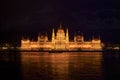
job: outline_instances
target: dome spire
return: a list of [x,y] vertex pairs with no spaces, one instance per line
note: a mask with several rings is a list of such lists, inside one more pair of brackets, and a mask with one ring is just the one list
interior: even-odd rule
[[69,41],[69,39],[68,28],[66,30],[66,39],[68,43]]
[[62,29],[62,24],[60,22],[60,29]]
[[53,27],[52,34],[52,42],[54,42],[55,38],[55,34],[54,29]]

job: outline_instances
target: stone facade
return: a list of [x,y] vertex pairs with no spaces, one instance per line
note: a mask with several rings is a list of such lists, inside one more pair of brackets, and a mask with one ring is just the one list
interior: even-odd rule
[[95,39],[94,37],[91,41],[84,41],[84,36],[82,35],[78,35],[76,36],[75,34],[73,41],[71,41],[69,40],[69,36],[68,27],[66,30],[66,34],[65,32],[62,28],[60,24],[60,27],[55,34],[54,28],[52,31],[52,36],[51,40],[48,40],[48,36],[46,35],[42,36],[44,35],[40,35],[39,34],[38,39],[37,41],[30,41],[30,39],[22,39],[21,42],[21,49],[24,50],[102,50],[102,44],[100,38]]

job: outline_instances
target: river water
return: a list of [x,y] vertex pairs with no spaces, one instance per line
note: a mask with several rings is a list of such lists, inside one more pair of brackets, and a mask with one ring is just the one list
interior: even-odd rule
[[57,53],[39,52],[1,52],[0,55],[0,80],[120,80],[119,76],[120,74],[120,53],[118,52],[78,52],[69,52]]

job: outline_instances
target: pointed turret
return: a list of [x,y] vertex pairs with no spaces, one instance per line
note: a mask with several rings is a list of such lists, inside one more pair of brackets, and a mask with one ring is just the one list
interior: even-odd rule
[[94,40],[94,36],[92,36],[92,40]]
[[84,37],[82,32],[82,42],[84,42]]
[[48,40],[48,37],[46,32],[45,34],[45,42],[49,41]]
[[76,42],[76,33],[74,33],[74,42]]
[[60,24],[60,29],[62,29],[62,24]]
[[54,42],[55,38],[55,34],[54,29],[53,27],[52,34],[52,42]]
[[100,34],[98,38],[100,41]]
[[66,30],[66,41],[69,42],[69,39],[68,28]]

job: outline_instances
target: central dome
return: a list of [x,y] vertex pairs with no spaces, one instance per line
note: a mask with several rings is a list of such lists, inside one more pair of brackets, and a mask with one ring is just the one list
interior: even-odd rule
[[60,23],[60,27],[57,32],[58,33],[64,33],[64,29],[63,31],[62,26]]
[[64,31],[61,27],[60,29],[58,29],[57,33],[64,33]]
[[65,38],[65,34],[64,29],[63,31],[61,24],[60,27],[57,32],[56,37],[57,40],[64,40]]

